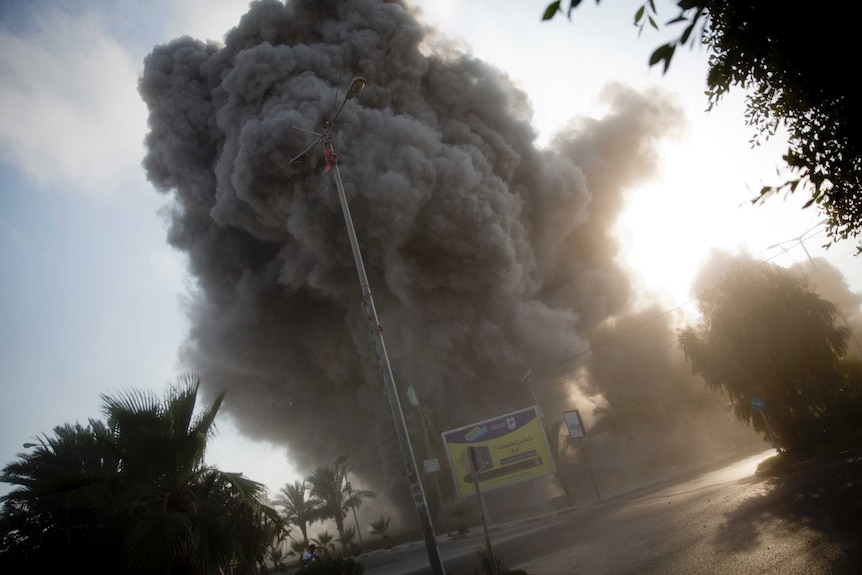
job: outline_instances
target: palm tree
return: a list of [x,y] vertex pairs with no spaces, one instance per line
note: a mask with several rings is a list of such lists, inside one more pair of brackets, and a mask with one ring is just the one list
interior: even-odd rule
[[373,491],[352,489],[347,479],[348,467],[342,463],[316,468],[308,480],[311,487],[310,494],[319,502],[320,518],[331,518],[335,521],[340,540],[344,538],[344,521],[349,509],[361,506],[363,499],[376,497]]
[[[19,455],[19,460],[7,464],[0,475],[0,481],[17,486],[0,500],[0,533],[4,533],[0,547],[0,562],[11,571],[47,572],[86,562],[91,569],[98,571],[120,561],[119,545],[115,535],[96,529],[105,520],[94,504],[99,499],[95,486],[119,473],[119,464],[105,447],[111,436],[102,422],[91,420],[86,427],[68,424],[54,428],[54,436],[42,436],[32,450]],[[103,548],[102,554],[94,552]]]
[[369,523],[372,535],[380,535],[386,549],[391,549],[390,539],[387,533],[391,517],[385,517],[381,515],[379,519],[373,522]]
[[473,512],[474,508],[468,500],[464,499],[459,499],[447,505],[446,512],[453,521],[455,525],[456,532],[463,535],[469,531],[469,527],[468,523]]
[[323,531],[318,533],[316,541],[318,545],[322,550],[323,553],[327,556],[331,555],[335,550],[334,540],[334,536],[327,531]]
[[[249,572],[262,561],[273,532],[284,528],[276,511],[264,503],[265,487],[238,474],[225,473],[204,464],[204,453],[223,394],[196,416],[195,411],[199,380],[191,375],[170,388],[162,402],[151,392],[127,392],[115,397],[102,395],[106,424],[92,421],[87,428],[67,426],[55,429],[56,437],[43,439],[34,453],[23,455],[20,462],[6,466],[0,480],[21,486],[2,499],[5,509],[20,510],[22,504],[38,511],[43,531],[59,530],[67,546],[87,551],[63,555],[68,570],[71,563],[80,570],[100,571],[92,563],[102,556],[113,563],[112,572],[190,575],[212,573],[232,568],[237,572]],[[37,551],[37,556],[52,552],[49,546]]]
[[309,541],[307,531],[307,525],[320,519],[318,507],[319,503],[316,499],[306,497],[308,486],[307,481],[296,481],[292,484],[284,484],[273,503],[283,509],[283,519],[288,523],[298,527],[302,535],[303,548],[307,546]]
[[290,546],[292,553],[296,555],[300,554],[307,548],[307,544],[302,544],[304,543],[300,541],[292,540],[291,539]]
[[273,545],[269,552],[269,557],[273,563],[273,567],[277,570],[280,571],[284,569],[284,552],[281,546]]
[[[272,529],[271,534],[271,539],[268,546],[267,553],[268,558],[272,561],[273,567],[277,570],[283,570],[285,557],[284,544],[287,538],[291,536],[291,531],[289,527],[285,526],[281,529]],[[265,568],[260,572],[266,572]]]
[[265,504],[265,487],[236,473],[225,473],[204,464],[206,444],[214,432],[214,421],[224,397],[222,392],[196,416],[194,412],[200,382],[196,376],[185,376],[178,385],[170,387],[162,402],[151,392],[127,392],[114,397],[102,395],[104,413],[118,458],[122,462],[123,490],[115,515],[125,529],[124,549],[127,563],[132,571],[155,572],[171,564],[179,572],[210,573],[233,563],[254,567],[265,555],[268,540],[268,526],[282,523],[276,512]]
[[354,541],[356,537],[356,531],[355,527],[350,526],[346,526],[342,535],[339,539],[339,541],[342,545],[345,550],[352,548]]

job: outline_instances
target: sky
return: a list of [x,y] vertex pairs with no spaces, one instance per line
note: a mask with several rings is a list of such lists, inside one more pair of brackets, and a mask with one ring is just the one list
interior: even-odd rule
[[[0,462],[11,462],[27,443],[58,425],[101,417],[99,395],[132,388],[162,391],[186,369],[177,356],[190,328],[186,314],[191,287],[184,255],[166,243],[168,197],[155,191],[142,169],[148,112],[136,88],[146,54],[179,36],[219,41],[249,8],[247,2],[185,0],[152,2],[12,0],[0,5],[0,304]],[[640,37],[631,23],[638,2],[583,3],[568,19],[539,22],[546,2],[516,0],[463,2],[432,0],[420,3],[424,21],[477,57],[501,69],[529,98],[540,146],[554,146],[553,133],[577,117],[601,118],[607,111],[606,86],[618,82],[639,90],[660,90],[682,107],[687,122],[661,144],[660,171],[650,182],[629,190],[615,231],[624,247],[621,258],[636,279],[642,300],[670,309],[692,301],[691,284],[710,250],[740,251],[785,266],[806,261],[806,252],[792,240],[806,233],[805,248],[840,268],[853,292],[862,293],[862,268],[852,243],[840,243],[823,252],[819,213],[800,209],[804,197],[776,198],[755,207],[749,202],[763,184],[773,181],[783,148],[781,134],[757,150],[750,147],[742,94],[733,93],[708,114],[704,95],[706,56],[700,49],[679,51],[667,75],[647,66],[648,54],[663,38],[647,30]],[[244,438],[228,416],[221,417],[207,459],[225,471],[240,471],[274,490],[302,475],[283,446]]]

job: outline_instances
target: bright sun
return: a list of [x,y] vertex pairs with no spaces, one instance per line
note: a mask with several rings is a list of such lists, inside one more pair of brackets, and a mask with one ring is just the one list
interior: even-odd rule
[[751,202],[763,185],[777,181],[776,167],[780,165],[785,143],[779,138],[753,150],[747,143],[751,133],[740,121],[742,110],[740,104],[710,114],[690,123],[689,132],[684,138],[663,144],[660,174],[657,181],[629,191],[625,207],[618,220],[617,233],[623,246],[621,262],[641,278],[645,297],[661,297],[671,308],[694,298],[691,287],[703,262],[714,248],[734,253],[744,250],[757,259],[769,259],[777,254],[769,246],[792,237],[790,230],[800,230],[809,224],[814,212],[801,209],[803,197],[794,197],[787,201],[777,198],[755,206]]

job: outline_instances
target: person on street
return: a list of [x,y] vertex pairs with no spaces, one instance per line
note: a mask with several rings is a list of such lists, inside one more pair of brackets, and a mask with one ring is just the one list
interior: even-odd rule
[[301,565],[305,566],[309,565],[314,562],[317,558],[315,554],[316,549],[316,545],[312,543],[308,545],[308,548],[302,553],[301,560]]

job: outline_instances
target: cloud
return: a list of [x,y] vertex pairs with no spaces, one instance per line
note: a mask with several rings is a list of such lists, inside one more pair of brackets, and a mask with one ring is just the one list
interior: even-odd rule
[[163,9],[166,14],[163,24],[167,35],[174,36],[186,35],[203,40],[211,40],[219,42],[223,39],[223,35],[238,22],[243,14],[248,10],[249,2],[240,0],[176,0],[164,3]]
[[5,111],[0,117],[0,151],[4,159],[40,185],[67,189],[71,187],[84,194],[97,197],[117,188],[135,172],[139,173],[146,111],[135,91],[139,63],[106,31],[104,22],[90,13],[69,14],[58,10],[47,10],[34,15],[33,25],[14,29],[0,28],[0,106]]

